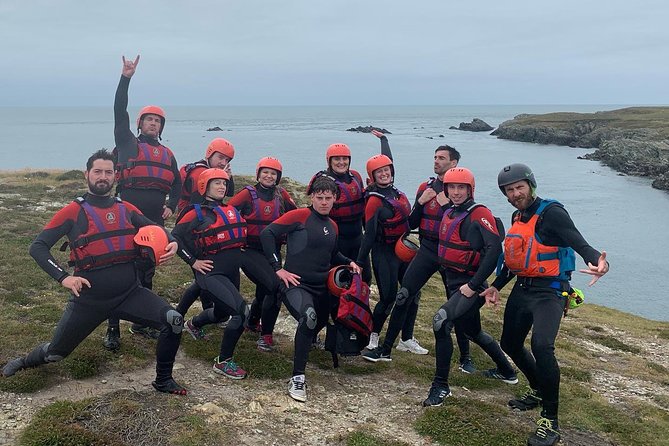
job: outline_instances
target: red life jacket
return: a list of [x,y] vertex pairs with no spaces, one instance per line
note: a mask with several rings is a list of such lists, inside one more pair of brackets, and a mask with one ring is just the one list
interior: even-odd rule
[[[439,240],[439,228],[444,212],[441,205],[437,201],[436,197],[431,199],[431,200],[424,204],[419,227],[419,237],[435,241]],[[431,187],[435,180],[435,178],[429,178],[426,189]]]
[[348,172],[351,179],[350,183],[343,182],[333,178],[338,187],[340,192],[338,198],[334,204],[329,216],[336,222],[350,222],[360,220],[364,213],[365,204],[364,195],[364,189],[361,176],[357,171],[352,170]]
[[137,257],[137,252],[133,238],[137,230],[132,224],[126,207],[118,197],[111,208],[101,208],[92,206],[82,197],[78,197],[75,201],[81,206],[86,215],[88,223],[87,231],[69,242],[70,248],[70,260],[68,264],[75,267],[75,271],[99,269],[116,264],[132,262]]
[[215,207],[203,206],[194,203],[193,207],[200,222],[204,221],[203,210],[207,210],[215,213],[216,217],[215,222],[204,229],[194,231],[195,238],[194,243],[196,247],[201,251],[203,255],[213,255],[226,249],[239,248],[246,245],[247,225],[244,219],[234,207],[226,205],[222,205]]
[[378,192],[372,191],[367,192],[367,196],[376,196],[382,199],[383,203],[388,206],[393,210],[393,216],[386,220],[380,220],[381,230],[381,241],[389,244],[394,243],[403,235],[410,231],[408,219],[411,211],[411,206],[409,201],[405,194],[392,186],[399,198],[391,199]]
[[352,274],[351,286],[340,295],[336,320],[347,327],[360,333],[365,336],[369,336],[373,329],[372,312],[369,306],[369,286],[361,278],[359,274]]
[[544,211],[551,205],[563,206],[558,202],[553,200],[542,200],[534,214],[526,224],[520,220],[520,211],[515,215],[513,223],[504,240],[504,262],[511,272],[521,277],[539,277],[556,278],[560,280],[570,280],[571,272],[575,270],[575,255],[573,249],[569,247],[550,246],[544,245],[536,232],[536,225]]
[[247,224],[247,236],[249,245],[260,246],[260,232],[282,214],[282,206],[281,193],[283,189],[277,186],[273,200],[269,201],[262,200],[258,195],[254,186],[246,186],[245,189],[248,190],[252,200],[252,212],[244,217]]
[[[183,165],[180,169],[180,174],[182,182],[182,187],[180,197],[178,204],[178,209],[185,209],[191,202],[193,193],[197,188],[197,180],[199,176],[204,170],[210,168],[205,159]],[[192,180],[188,186],[187,181],[190,177]]]
[[145,142],[138,141],[138,152],[136,157],[118,165],[119,176],[118,183],[121,190],[126,188],[145,189],[157,189],[165,193],[169,193],[175,178],[172,168],[172,161],[174,157],[170,149],[162,145],[153,146]]
[[450,208],[444,212],[440,225],[439,234],[438,259],[440,263],[449,269],[468,274],[473,276],[477,270],[480,262],[480,253],[471,249],[471,244],[467,241],[462,239],[460,235],[460,228],[462,223],[471,213],[475,208],[484,206],[480,204],[473,203],[455,218],[451,216],[455,213],[455,208]]

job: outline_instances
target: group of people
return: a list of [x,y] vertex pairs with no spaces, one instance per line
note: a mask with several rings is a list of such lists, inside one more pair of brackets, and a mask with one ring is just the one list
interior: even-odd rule
[[[87,160],[85,176],[89,191],[56,213],[32,244],[29,252],[45,271],[72,294],[50,342],[39,345],[25,356],[10,361],[3,367],[3,376],[65,358],[103,321],[109,320],[103,346],[114,351],[120,347],[119,319],[132,321],[131,332],[157,338],[155,390],[184,396],[188,391],[173,379],[172,370],[183,329],[195,339],[203,339],[206,324],[226,323],[214,371],[231,379],[244,379],[248,373],[233,358],[236,345],[245,329],[259,332],[258,349],[269,352],[275,349],[273,331],[282,303],[297,321],[292,373],[287,394],[297,401],[307,401],[306,370],[310,348],[337,305],[327,288],[329,270],[343,264],[369,284],[373,274],[380,297],[372,312],[373,328],[362,357],[370,362],[391,361],[392,348],[413,353],[428,354],[413,335],[422,288],[434,273],[439,272],[445,288],[445,302],[435,313],[432,324],[435,338],[435,376],[423,406],[440,406],[451,393],[447,382],[454,348],[450,331],[455,331],[460,354],[459,369],[467,374],[477,372],[469,352],[469,340],[480,346],[497,365],[482,374],[514,385],[519,379],[505,352],[528,380],[531,390],[508,404],[516,410],[543,408],[536,431],[527,439],[530,445],[554,445],[559,441],[558,412],[560,372],[553,348],[569,292],[576,251],[588,265],[582,271],[593,276],[592,285],[609,270],[605,254],[589,246],[560,202],[537,197],[537,182],[529,166],[511,163],[498,174],[498,187],[515,209],[508,232],[487,207],[474,201],[475,179],[470,169],[459,167],[460,153],[446,144],[435,149],[433,171],[437,175],[419,186],[412,206],[406,195],[394,186],[396,171],[387,137],[378,131],[371,132],[381,141],[381,152],[366,162],[367,181],[351,167],[352,154],[347,144],[332,144],[326,150],[326,168],[314,175],[307,187],[310,205],[300,209],[280,183],[284,168],[278,159],[266,156],[257,163],[256,184],[236,192],[230,167],[236,151],[229,141],[217,137],[206,148],[204,159],[179,167],[173,153],[160,142],[166,122],[165,112],[155,105],[142,108],[137,119],[137,137],[131,130],[127,109],[129,84],[139,62],[139,55],[134,61],[125,59],[114,102],[115,153],[99,150]],[[177,255],[192,268],[194,280],[175,308],[151,291],[155,266]],[[173,214],[177,220],[158,254],[147,263],[134,243],[139,228],[163,224]],[[500,343],[481,328],[480,308],[486,303],[498,304],[499,290],[516,278],[506,306]],[[71,274],[57,262],[49,250],[63,237],[69,238]],[[409,232],[417,228],[421,246],[407,258],[395,250]],[[240,269],[257,287],[250,307],[240,292]],[[184,316],[199,296],[203,311],[184,321]],[[491,286],[486,282],[502,258],[501,269]],[[532,329],[531,352],[523,344]],[[286,245],[284,260],[280,248]],[[388,320],[384,338],[380,336]]]

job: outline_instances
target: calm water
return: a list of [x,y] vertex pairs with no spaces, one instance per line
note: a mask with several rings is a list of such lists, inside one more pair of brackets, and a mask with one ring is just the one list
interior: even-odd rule
[[[347,128],[362,125],[385,127],[393,133],[389,138],[395,159],[397,176],[396,185],[412,198],[419,183],[432,174],[432,156],[437,145],[448,142],[462,153],[461,166],[471,168],[477,178],[476,199],[488,206],[508,224],[512,209],[496,186],[496,176],[502,166],[514,162],[524,162],[533,168],[539,184],[538,194],[561,200],[586,238],[596,249],[608,251],[612,270],[595,287],[585,290],[588,301],[663,321],[669,320],[669,300],[659,283],[667,278],[668,267],[663,254],[669,250],[669,238],[657,222],[669,222],[669,194],[652,189],[647,179],[620,176],[600,163],[576,159],[589,150],[537,145],[499,140],[484,133],[473,133],[448,130],[449,126],[478,117],[494,126],[520,113],[541,113],[555,111],[578,111],[587,112],[620,107],[614,106],[456,106],[444,107],[169,107],[164,143],[173,149],[180,164],[200,159],[210,139],[220,136],[234,143],[237,155],[233,163],[234,173],[253,173],[258,158],[268,155],[279,157],[284,166],[284,175],[306,182],[314,172],[324,167],[324,149],[333,142],[346,142],[353,150],[353,168],[363,172],[366,159],[379,151],[379,141],[371,135],[346,132]],[[83,168],[86,159],[95,149],[113,147],[113,120],[111,106],[107,108],[0,108],[0,165],[3,169],[42,168]],[[575,273],[574,286],[587,288],[587,276]],[[212,126],[220,126],[224,132],[205,132]],[[130,109],[133,122],[137,109]]]

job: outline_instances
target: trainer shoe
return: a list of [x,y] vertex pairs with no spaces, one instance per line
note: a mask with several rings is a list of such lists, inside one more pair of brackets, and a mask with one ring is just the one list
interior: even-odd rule
[[379,339],[379,334],[377,333],[372,332],[370,335],[369,342],[366,348],[368,350],[372,350],[378,347]]
[[253,322],[249,319],[248,318],[245,329],[247,331],[260,334],[262,330],[262,325],[260,321]]
[[461,358],[459,368],[460,371],[467,374],[472,374],[476,372],[476,369],[470,357],[464,357],[466,358]]
[[204,332],[203,328],[199,328],[193,325],[192,318],[187,320],[184,324],[184,328],[186,332],[187,332],[191,335],[194,340],[201,340],[206,338],[205,332]]
[[269,335],[261,335],[257,342],[257,346],[258,350],[265,352],[272,352],[274,349],[273,335],[271,334],[267,334]]
[[377,362],[388,362],[392,361],[391,357],[389,352],[384,352],[382,347],[378,347],[371,350],[367,350],[362,353],[362,356],[365,360],[376,363]]
[[108,327],[106,333],[105,337],[103,339],[103,347],[108,350],[113,351],[120,349],[120,331],[119,327]]
[[498,379],[508,384],[517,384],[518,382],[517,374],[514,371],[510,374],[505,375],[500,372],[497,368],[486,370],[482,372],[483,376],[492,379]]
[[232,318],[232,316],[227,316],[229,317],[225,320],[218,323],[217,326],[222,329],[223,329],[227,328],[228,324]]
[[132,334],[140,335],[145,337],[149,339],[158,339],[160,332],[156,330],[149,327],[133,324],[129,328],[129,332]]
[[409,352],[420,355],[427,355],[429,351],[420,345],[414,337],[406,341],[400,340],[396,348],[401,351]]
[[306,402],[307,398],[306,388],[305,375],[296,375],[291,378],[289,382],[289,387],[288,392],[290,397],[297,401],[302,402]]
[[540,418],[537,422],[538,426],[535,432],[528,438],[527,445],[530,446],[555,446],[560,440],[560,434],[558,428],[558,424],[557,420],[545,418]]
[[20,370],[24,369],[26,367],[25,364],[24,357],[20,357],[12,360],[7,363],[3,368],[2,373],[4,377],[8,377],[12,376]]
[[236,364],[231,358],[223,361],[219,361],[219,357],[215,357],[215,362],[213,366],[213,370],[217,373],[221,374],[229,378],[237,380],[243,379],[247,376],[247,372]]
[[422,404],[425,407],[437,407],[443,405],[444,399],[451,396],[450,390],[448,386],[440,386],[432,383],[427,399],[424,400]]
[[538,407],[542,403],[542,399],[538,391],[528,387],[528,390],[522,397],[515,399],[510,400],[508,403],[509,406],[513,408],[521,411],[525,411],[533,409]]

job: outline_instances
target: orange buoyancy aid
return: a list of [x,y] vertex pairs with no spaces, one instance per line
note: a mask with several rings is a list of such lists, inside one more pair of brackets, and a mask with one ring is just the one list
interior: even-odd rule
[[[209,168],[208,164],[205,160],[202,160],[183,165],[180,169],[180,174],[182,183],[182,187],[177,209],[185,209],[191,202],[194,191],[197,189],[197,179],[204,170]],[[192,180],[188,186],[187,184],[187,179],[192,178]]]
[[204,229],[194,231],[195,239],[195,246],[205,255],[212,255],[217,253],[226,249],[239,248],[246,245],[247,229],[247,223],[234,206],[223,205],[212,207],[195,204],[193,206],[199,221],[204,221],[203,214],[203,209],[216,213],[216,221]]
[[[273,199],[270,201],[265,201],[258,196],[257,191],[254,186],[246,186],[245,189],[248,190],[252,200],[252,212],[244,217],[247,224],[247,236],[249,245],[260,246],[260,232],[264,229],[282,214],[282,205],[281,192],[283,189],[277,186]],[[282,239],[285,243],[285,238]]]
[[80,234],[76,239],[69,242],[70,248],[70,260],[68,264],[75,267],[75,271],[99,269],[116,264],[132,262],[137,256],[137,251],[133,238],[137,230],[132,224],[126,207],[118,197],[113,206],[108,208],[101,208],[92,206],[82,197],[78,197],[75,201],[81,206],[85,213],[88,221],[88,227],[85,233]]
[[169,193],[175,178],[172,168],[172,164],[174,157],[170,149],[162,145],[154,146],[144,142],[138,141],[138,152],[136,157],[118,165],[119,175],[119,186],[121,190],[126,188],[145,189],[157,189],[165,193]]
[[396,242],[401,236],[410,231],[408,219],[411,211],[411,206],[409,201],[405,194],[393,186],[392,187],[398,198],[389,198],[378,192],[367,192],[367,196],[377,196],[389,207],[393,210],[393,216],[385,220],[379,220],[381,228],[380,240],[388,244]]
[[575,255],[573,249],[569,247],[550,246],[544,245],[536,231],[536,225],[543,212],[551,205],[563,206],[558,202],[554,200],[542,200],[533,216],[524,224],[520,219],[520,212],[514,219],[513,223],[504,239],[504,262],[511,272],[521,277],[539,277],[556,278],[560,280],[569,280],[575,268]]
[[[423,206],[421,218],[419,226],[419,236],[430,240],[437,241],[439,238],[440,225],[444,212],[436,197],[434,197],[426,203]],[[430,178],[427,183],[427,188],[430,188],[436,178]]]
[[472,249],[469,241],[461,239],[460,230],[463,221],[471,214],[474,209],[485,206],[479,204],[473,203],[465,209],[461,213],[454,217],[455,208],[451,207],[444,212],[439,228],[439,235],[438,258],[440,264],[452,270],[468,274],[473,276],[477,270],[480,263],[480,253]]

